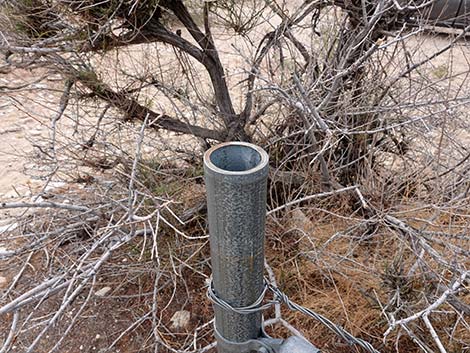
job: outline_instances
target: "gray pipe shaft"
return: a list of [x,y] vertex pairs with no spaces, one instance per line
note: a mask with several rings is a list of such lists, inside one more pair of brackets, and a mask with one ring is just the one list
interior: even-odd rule
[[464,27],[470,24],[470,0],[437,0],[427,9],[428,13],[428,20],[435,20],[440,21],[444,24],[446,23],[452,27],[459,27],[455,24],[459,24]]
[[[268,154],[259,147],[251,144],[239,142],[231,142],[212,147],[204,154],[204,168],[207,193],[211,259],[215,294],[234,307],[241,307],[253,304],[263,292],[264,246],[267,178],[268,174]],[[261,333],[262,317],[260,312],[247,315],[243,315],[227,311],[215,305],[215,326],[219,334],[227,340],[237,342],[242,342],[259,337]],[[219,348],[218,353],[240,353]]]

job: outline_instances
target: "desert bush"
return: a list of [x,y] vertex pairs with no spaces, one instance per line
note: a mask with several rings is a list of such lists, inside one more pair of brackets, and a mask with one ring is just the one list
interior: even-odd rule
[[[28,72],[24,84],[0,86],[1,91],[20,107],[49,126],[49,137],[34,141],[35,155],[28,171],[45,183],[32,200],[1,204],[2,209],[41,209],[17,216],[18,227],[1,241],[16,243],[0,253],[11,276],[20,273],[3,295],[0,312],[11,325],[1,352],[16,345],[20,351],[60,351],[80,332],[91,339],[100,326],[82,327],[101,302],[111,321],[118,322],[106,341],[81,340],[86,347],[143,351],[203,352],[212,349],[211,312],[202,290],[209,275],[201,154],[214,143],[235,140],[251,141],[261,145],[270,153],[269,213],[267,238],[269,271],[290,296],[324,314],[384,352],[448,352],[469,350],[468,229],[469,173],[468,128],[468,27],[447,35],[435,33],[426,17],[433,1],[236,1],[12,0],[1,3],[1,50],[5,57],[0,72],[6,79],[17,72]],[[284,314],[326,353],[352,350],[316,323],[288,313]],[[172,312],[190,309],[192,318],[185,328],[170,328]],[[43,104],[30,102],[40,83],[52,93]],[[113,294],[105,300],[98,290],[109,287]],[[282,319],[285,326],[272,328],[276,334],[292,328]]]

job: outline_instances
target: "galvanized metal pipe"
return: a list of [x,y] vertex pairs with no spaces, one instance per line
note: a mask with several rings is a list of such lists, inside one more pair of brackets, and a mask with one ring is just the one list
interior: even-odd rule
[[[268,154],[256,145],[240,142],[229,142],[212,147],[204,154],[204,168],[207,193],[211,259],[214,288],[216,295],[234,307],[243,307],[253,304],[263,292],[264,246],[267,178],[268,174]],[[244,342],[261,336],[262,317],[260,312],[244,315],[225,310],[215,305],[215,326],[219,334],[227,340],[235,342]],[[218,353],[239,353],[222,348],[218,348]]]
[[[409,16],[403,20],[409,24],[414,26],[424,24],[436,27],[437,31],[441,27],[453,29],[460,29],[470,25],[470,0],[436,0],[418,11],[410,11]],[[398,0],[398,4],[405,8],[413,7],[413,2],[409,0]]]
[[470,25],[470,0],[436,0],[427,10],[428,21],[437,21],[436,25],[442,25],[457,28],[462,28]]

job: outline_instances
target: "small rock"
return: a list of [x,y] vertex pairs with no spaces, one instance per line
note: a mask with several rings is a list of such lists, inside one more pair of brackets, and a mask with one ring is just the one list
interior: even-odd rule
[[0,289],[5,288],[7,284],[7,279],[6,277],[0,276]]
[[95,339],[100,339],[101,338],[100,334],[97,334],[95,337]]
[[188,326],[190,318],[190,312],[185,310],[181,310],[176,312],[175,313],[170,320],[172,322],[171,327],[171,328],[176,329],[184,328]]
[[291,217],[290,222],[292,225],[307,232],[311,231],[314,227],[313,223],[302,210],[298,209],[294,209],[291,213],[290,216]]
[[307,252],[312,250],[312,244],[313,236],[315,228],[314,224],[306,214],[302,210],[298,209],[294,209],[290,214],[290,218],[288,220],[288,227],[291,229],[295,229],[299,230],[300,244],[300,250]]
[[48,184],[44,190],[45,192],[58,189],[66,186],[67,184],[67,183],[59,181],[55,181],[48,183]]
[[104,287],[99,290],[95,292],[95,295],[99,297],[103,297],[104,296],[109,292],[111,291],[111,287]]

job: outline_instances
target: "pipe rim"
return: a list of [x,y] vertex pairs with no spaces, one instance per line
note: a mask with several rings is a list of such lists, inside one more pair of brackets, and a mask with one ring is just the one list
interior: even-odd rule
[[[227,142],[216,145],[207,150],[204,155],[204,165],[210,170],[219,174],[226,175],[240,176],[253,174],[263,169],[267,166],[269,161],[269,157],[266,151],[257,145],[245,142],[237,142]],[[242,146],[247,147],[253,150],[259,154],[260,160],[258,164],[254,167],[246,170],[240,171],[234,171],[223,169],[218,167],[212,162],[211,157],[214,152],[220,149],[228,147],[229,146]]]

